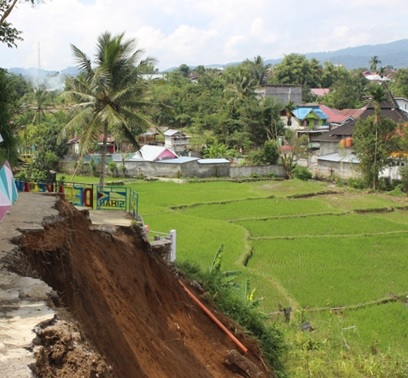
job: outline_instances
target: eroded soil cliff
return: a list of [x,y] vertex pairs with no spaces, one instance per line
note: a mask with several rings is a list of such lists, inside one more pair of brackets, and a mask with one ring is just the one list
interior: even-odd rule
[[[178,273],[153,252],[142,231],[138,226],[131,227],[97,226],[91,224],[86,211],[80,211],[61,199],[55,203],[59,215],[46,222],[43,229],[26,231],[12,241],[19,246],[7,260],[8,268],[19,274],[43,279],[53,290],[49,298],[57,314],[55,318],[37,327],[36,352],[37,361],[33,369],[38,376],[49,377],[178,377],[268,377],[273,376],[264,363],[256,343],[252,340],[238,327],[215,310],[210,309],[235,335],[250,350],[243,357],[235,345],[197,306],[180,285]],[[229,368],[225,362],[228,355],[232,358],[244,357],[244,361]]]

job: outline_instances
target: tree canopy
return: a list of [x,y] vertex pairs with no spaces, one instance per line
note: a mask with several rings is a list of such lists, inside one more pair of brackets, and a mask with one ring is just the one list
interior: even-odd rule
[[[15,28],[8,20],[9,17],[17,4],[18,0],[0,0],[0,43],[6,43],[8,47],[17,47],[17,41],[23,40],[21,36],[22,32]],[[41,0],[25,0],[23,1],[28,2],[34,5],[34,4],[42,2]]]

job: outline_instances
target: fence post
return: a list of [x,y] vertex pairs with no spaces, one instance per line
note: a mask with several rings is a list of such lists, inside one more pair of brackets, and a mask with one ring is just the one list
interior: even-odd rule
[[176,230],[172,229],[174,230],[170,230],[171,244],[171,248],[170,261],[171,263],[175,262],[176,258]]

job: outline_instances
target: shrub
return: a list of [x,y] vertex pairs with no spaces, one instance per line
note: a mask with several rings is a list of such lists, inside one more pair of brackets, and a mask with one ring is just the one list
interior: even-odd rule
[[306,181],[312,178],[312,174],[310,173],[306,167],[298,166],[296,166],[292,172],[294,177],[301,180]]
[[355,189],[363,189],[367,188],[367,186],[364,180],[357,178],[350,178],[347,183],[348,185],[349,186]]
[[403,166],[405,167],[400,167],[399,173],[400,172],[402,186],[402,190],[405,192],[408,192],[408,166]]
[[111,160],[108,165],[108,167],[110,171],[112,176],[114,177],[118,176],[117,175],[118,170],[116,162],[113,160]]

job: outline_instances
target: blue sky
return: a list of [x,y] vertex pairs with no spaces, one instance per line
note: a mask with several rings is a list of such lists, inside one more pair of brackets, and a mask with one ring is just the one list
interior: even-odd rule
[[404,0],[324,0],[303,1],[297,0],[274,1],[270,0],[152,0],[147,1],[123,0],[48,0],[35,8],[21,2],[8,19],[14,26],[23,31],[24,41],[19,42],[17,50],[0,45],[0,68],[21,67],[39,67],[58,70],[75,65],[69,44],[74,44],[90,56],[94,53],[97,36],[106,31],[114,34],[124,32],[128,38],[136,38],[145,55],[157,58],[157,67],[162,70],[183,64],[193,65],[222,64],[242,61],[259,55],[266,59],[280,58],[287,54],[327,51],[367,44],[385,43],[408,38],[408,2]]

